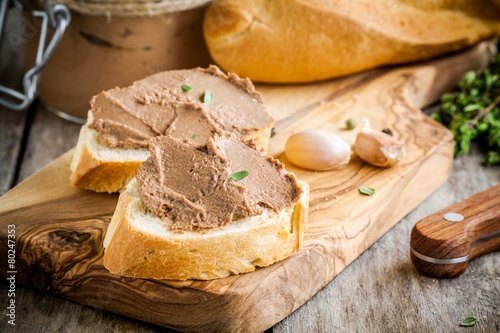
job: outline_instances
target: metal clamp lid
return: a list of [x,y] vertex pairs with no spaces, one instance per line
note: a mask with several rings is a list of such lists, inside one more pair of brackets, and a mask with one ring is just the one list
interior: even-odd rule
[[[31,104],[36,97],[41,71],[50,58],[61,39],[71,19],[70,10],[64,5],[59,4],[51,5],[51,0],[45,0],[43,6],[45,11],[37,10],[32,11],[33,16],[41,18],[41,25],[40,36],[38,44],[35,63],[33,67],[27,71],[23,77],[22,82],[23,91],[18,91],[0,84],[0,92],[6,96],[0,96],[0,105],[18,111],[23,110]],[[8,0],[0,2],[0,37],[1,37],[7,13],[7,7],[10,3],[20,10],[24,7],[18,0]],[[53,35],[48,44],[46,42],[48,27],[52,28],[54,31]]]

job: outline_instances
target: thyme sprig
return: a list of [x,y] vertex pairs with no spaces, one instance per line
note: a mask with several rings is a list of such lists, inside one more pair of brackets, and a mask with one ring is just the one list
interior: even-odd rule
[[479,72],[472,71],[467,73],[452,92],[444,94],[441,98],[439,111],[430,116],[448,127],[455,137],[455,148],[454,153],[456,157],[469,153],[472,142],[476,142],[484,149],[483,164],[490,166],[500,164],[500,53],[492,56],[487,68]]

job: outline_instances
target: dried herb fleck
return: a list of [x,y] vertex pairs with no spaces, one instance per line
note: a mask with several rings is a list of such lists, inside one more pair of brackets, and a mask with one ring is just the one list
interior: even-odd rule
[[361,186],[358,189],[361,194],[369,196],[373,195],[375,193],[375,189],[369,187]]
[[355,119],[351,117],[346,120],[345,125],[346,129],[351,130],[355,128],[357,124],[356,119]]
[[383,130],[382,128],[382,132],[391,136],[393,136],[393,135],[392,131],[388,128],[384,128]]

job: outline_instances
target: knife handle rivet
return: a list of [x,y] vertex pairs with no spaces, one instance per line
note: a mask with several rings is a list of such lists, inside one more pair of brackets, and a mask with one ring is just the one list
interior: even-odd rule
[[464,216],[458,213],[445,213],[443,217],[444,219],[450,222],[459,222],[464,220]]

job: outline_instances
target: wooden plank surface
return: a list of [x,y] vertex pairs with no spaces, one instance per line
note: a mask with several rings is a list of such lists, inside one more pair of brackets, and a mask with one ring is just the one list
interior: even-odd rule
[[[133,327],[134,331],[155,331],[160,329],[153,326],[134,321],[120,317],[116,317],[107,313],[99,311],[95,311],[72,303],[54,298],[50,296],[38,293],[34,293],[30,291],[26,291],[26,294],[34,295],[33,303],[40,301],[47,303],[48,299],[50,304],[54,304],[51,302],[60,302],[61,306],[57,307],[51,306],[41,309],[36,307],[34,312],[38,314],[35,318],[40,318],[40,322],[49,326],[42,326],[45,327],[50,327],[56,330],[67,330],[68,332],[76,328],[84,329],[83,326],[93,328],[93,330],[89,329],[88,331],[98,332],[101,328],[96,324],[98,323],[109,330],[120,331],[120,329],[130,328]],[[301,311],[308,306],[309,302],[289,317],[291,321],[298,314],[298,319],[302,323],[284,321],[276,326],[273,330],[281,332],[284,326],[286,332],[287,331],[299,332],[310,331],[326,332],[336,327],[342,330],[348,327],[352,327],[352,330],[345,330],[348,331],[365,331],[361,325],[355,326],[356,322],[351,320],[353,326],[347,326],[346,320],[342,320],[336,323],[336,319],[332,314],[336,313],[327,305],[336,304],[338,308],[342,308],[339,311],[343,313],[345,319],[349,318],[351,313],[356,313],[357,309],[361,309],[360,316],[364,307],[360,307],[361,300],[359,298],[353,307],[345,307],[343,302],[339,303],[336,294],[331,294],[332,298],[325,300],[320,298],[320,303],[314,306],[315,310],[307,315],[308,320],[306,320],[300,316]],[[28,162],[24,172],[24,173],[29,175],[29,168],[35,168],[34,166],[38,165],[40,167],[39,163],[43,163],[44,158],[44,154],[40,152],[44,145],[44,143],[50,142],[51,136],[45,136],[41,135],[33,138],[28,147],[34,147],[38,145],[38,149],[31,148],[33,153],[34,154],[28,154],[28,161],[30,160],[34,161],[31,167]],[[369,308],[373,314],[373,318],[369,317],[364,321],[365,327],[374,328],[374,331],[385,331],[383,325],[378,326],[377,319],[379,319],[376,314],[383,313],[378,311],[376,300],[371,300]],[[386,322],[391,320],[390,316],[387,316],[387,320],[382,321],[384,325],[390,325],[386,327],[405,327],[404,325],[411,325],[406,327],[418,327],[416,326],[412,326],[412,320],[418,324],[418,320],[411,316],[411,312],[406,313],[406,311],[412,310],[399,304],[400,308],[399,310],[407,314],[405,319],[414,318],[408,322],[408,320],[393,320],[393,322],[400,326],[392,326]],[[67,317],[73,317],[76,315],[71,311],[63,311],[65,307],[79,311],[78,309],[83,309],[83,314],[78,316],[78,320],[67,321]],[[357,290],[361,287],[357,284],[358,279],[353,279],[350,285],[351,289],[345,289],[344,295],[348,295],[353,294],[352,289]],[[57,121],[50,118],[51,116],[43,113],[38,112],[44,116],[37,117],[34,126],[38,123],[43,123],[43,119],[49,119],[46,124],[49,124],[53,121]],[[367,285],[371,282],[376,286],[380,286],[380,283],[369,276],[364,275]],[[54,137],[70,137],[74,134],[66,133],[59,133],[53,132]],[[378,262],[381,263],[385,262],[392,253],[385,252]],[[20,308],[19,318],[23,318],[23,322],[28,316],[28,311],[23,312]],[[495,179],[499,179],[498,174],[499,173],[485,176],[491,182]],[[66,317],[60,315],[53,319],[51,317],[54,310],[62,312]],[[40,125],[41,132],[49,132],[45,126]],[[334,283],[339,279],[346,274],[345,271],[329,285]],[[406,280],[404,276],[400,279],[404,288]],[[367,294],[366,290],[361,293],[363,300]],[[430,312],[426,314],[425,318],[431,318],[432,313]],[[391,281],[389,276],[384,276],[384,281]],[[398,312],[394,310],[388,310],[389,314],[393,313],[397,314]],[[362,266],[359,271],[364,272],[366,266]],[[384,269],[379,273],[383,275],[387,273]],[[403,272],[411,272],[411,268],[409,269],[404,269]],[[397,290],[393,293],[389,293],[393,296],[397,294]],[[404,259],[404,254],[397,253],[400,254],[401,259]],[[380,290],[375,294],[380,297]],[[377,244],[369,250],[370,252],[373,248],[377,248]],[[477,164],[472,168],[468,168],[474,170],[478,164]],[[423,299],[416,298],[417,301],[423,301]],[[356,260],[353,265],[357,263],[360,260]],[[473,190],[468,187],[467,191]],[[366,262],[367,267],[370,260]],[[489,296],[493,298],[495,294]],[[320,316],[315,316],[318,312]],[[314,303],[315,298],[311,299]],[[417,331],[419,330],[413,329],[412,331]],[[322,290],[319,295],[323,294]],[[390,296],[387,300],[391,300]],[[34,325],[32,321],[30,325]],[[429,330],[421,330],[425,332]],[[23,301],[23,298],[18,301]],[[332,317],[332,320],[327,320]],[[24,326],[27,327],[32,327],[34,326]],[[391,230],[390,234],[394,232]],[[425,326],[428,328],[432,326]],[[401,294],[401,288],[399,290]],[[491,328],[492,326],[486,326]],[[41,159],[37,162],[35,161]]]

